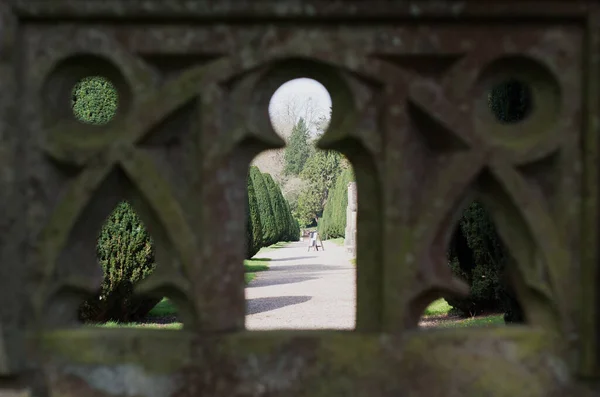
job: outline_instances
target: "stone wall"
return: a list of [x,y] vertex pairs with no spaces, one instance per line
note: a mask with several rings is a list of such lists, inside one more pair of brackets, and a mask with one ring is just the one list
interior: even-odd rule
[[357,216],[357,197],[356,182],[350,182],[348,185],[348,189],[347,191],[348,197],[347,214],[344,244],[348,252],[355,255],[356,247]]
[[[600,0],[329,1],[287,0],[238,1],[140,0],[0,0],[0,396],[113,397],[126,394],[131,396],[292,397],[486,396],[573,397],[600,395],[600,257],[599,120],[600,116]],[[365,246],[356,270],[356,332],[279,330],[275,332],[248,332],[245,326],[246,302],[244,278],[248,162],[262,150],[281,148],[285,142],[271,128],[267,104],[275,88],[295,77],[316,78],[330,89],[334,115],[343,115],[321,137],[319,146],[348,155],[364,188],[361,233]],[[475,190],[493,216],[515,263],[512,275],[528,320],[526,326],[455,328],[419,333],[419,318],[439,290],[457,296],[466,290],[445,267],[444,237],[452,232],[458,203]],[[96,255],[97,233],[110,210],[122,199],[129,199],[152,233],[160,264],[139,292],[172,298],[182,310],[183,330],[85,327],[77,322],[76,308],[100,286]],[[119,113],[104,127],[75,122],[69,102],[77,79],[99,75],[112,79],[119,92]],[[510,78],[531,89],[533,107],[522,122],[504,123],[488,110],[485,91]],[[355,187],[350,188],[348,247],[355,247]]]

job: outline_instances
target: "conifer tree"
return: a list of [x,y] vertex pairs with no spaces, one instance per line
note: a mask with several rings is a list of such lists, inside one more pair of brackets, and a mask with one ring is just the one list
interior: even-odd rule
[[308,127],[303,118],[300,118],[296,125],[293,127],[288,144],[285,149],[284,154],[284,173],[287,175],[299,175],[313,150],[310,141],[310,132]]
[[262,248],[263,238],[263,233],[257,199],[250,173],[247,178],[247,190],[248,198],[246,234],[247,240],[246,244],[247,250],[246,255],[247,259],[252,258]]
[[282,199],[280,190],[269,173],[263,173],[262,175],[268,191],[274,216],[277,241],[282,241],[286,239],[287,235],[286,231],[287,227],[287,217]]
[[258,206],[263,235],[263,246],[271,245],[277,242],[277,231],[275,217],[267,186],[261,173],[257,166],[250,166],[250,176],[252,180]]
[[348,199],[347,192],[348,184],[354,180],[353,172],[351,168],[345,168],[337,179],[325,206],[322,217],[319,224],[319,232],[324,238],[329,239],[333,238],[344,237],[345,233]]
[[97,247],[97,257],[104,274],[101,290],[98,295],[86,300],[80,308],[79,316],[82,321],[91,321],[95,322],[116,321],[125,322],[136,321],[144,317],[160,300],[139,298],[133,295],[133,289],[136,284],[151,274],[156,266],[153,242],[141,221],[128,202],[121,202],[111,214],[102,228],[99,237]]

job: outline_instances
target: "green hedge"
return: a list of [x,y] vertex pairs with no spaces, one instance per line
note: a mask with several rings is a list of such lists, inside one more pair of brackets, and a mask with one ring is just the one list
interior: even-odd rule
[[300,237],[300,226],[298,220],[294,218],[288,202],[284,198],[284,203],[286,210],[288,218],[287,241],[299,241]]
[[277,233],[277,227],[275,222],[275,218],[268,190],[262,174],[257,166],[250,166],[250,174],[255,192],[258,206],[263,235],[262,246],[268,246],[277,242],[278,238]]
[[348,200],[348,184],[354,180],[354,175],[351,168],[346,168],[337,179],[330,195],[324,207],[323,216],[320,221],[318,227],[319,234],[325,239],[339,238],[345,236],[346,221]]
[[254,187],[250,174],[248,174],[247,181],[247,192],[248,196],[247,211],[246,238],[247,236],[246,247],[247,249],[246,254],[246,258],[249,259],[253,257],[262,247],[263,237],[263,233],[258,204]]
[[282,241],[287,240],[288,219],[280,190],[270,174],[266,173],[262,174],[267,189],[272,207],[274,218],[274,222],[276,233],[276,241]]

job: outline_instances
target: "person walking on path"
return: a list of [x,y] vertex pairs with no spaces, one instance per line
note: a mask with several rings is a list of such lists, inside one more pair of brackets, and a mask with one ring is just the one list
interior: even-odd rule
[[[318,235],[319,234],[315,231],[310,233],[310,242],[308,248],[308,252],[312,246],[317,251],[319,251],[319,247],[321,247],[324,252],[324,247],[322,241]],[[320,240],[321,244],[319,246],[319,242]]]

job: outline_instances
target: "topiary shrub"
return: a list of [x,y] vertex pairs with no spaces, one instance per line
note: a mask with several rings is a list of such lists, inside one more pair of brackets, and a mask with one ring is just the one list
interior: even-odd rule
[[73,89],[73,94],[72,106],[74,115],[81,121],[89,124],[100,125],[108,123],[113,118],[117,111],[118,105],[118,93],[112,82],[101,76],[91,76],[83,79],[77,83]]
[[274,216],[277,242],[287,240],[287,220],[288,220],[281,193],[279,188],[273,179],[271,175],[267,173],[262,174],[268,192]]
[[252,180],[254,189],[256,196],[259,211],[263,234],[263,239],[262,246],[268,246],[277,242],[277,230],[275,222],[275,215],[274,215],[267,187],[260,171],[257,166],[250,166],[250,176]]
[[498,310],[499,306],[496,292],[499,288],[498,274],[504,263],[505,255],[497,237],[493,224],[484,210],[479,203],[474,202],[464,211],[459,226],[454,233],[451,252],[455,255],[451,257],[450,265],[454,273],[470,285],[470,295],[464,299],[451,298],[447,300],[450,305],[466,314],[474,315],[486,311]]
[[455,309],[465,314],[475,315],[488,311],[505,311],[505,322],[523,322],[523,311],[514,295],[504,281],[504,272],[507,262],[511,259],[507,250],[498,236],[494,225],[488,214],[479,202],[473,202],[463,213],[461,220],[453,235],[449,252],[449,264],[454,275],[464,280],[470,287],[470,295],[465,298],[446,298],[447,302]]
[[354,180],[354,175],[351,168],[345,168],[337,178],[336,181],[324,207],[323,216],[320,221],[318,230],[320,235],[325,239],[329,239],[341,237],[345,237],[345,233],[348,201],[348,184]]
[[99,295],[85,301],[79,309],[79,319],[85,322],[104,322],[108,321],[127,322],[140,321],[161,299],[149,298],[134,296],[133,291],[135,284],[146,278],[155,268],[155,254],[152,240],[138,216],[128,202],[121,202],[111,214],[102,228],[99,237],[97,247],[97,254],[98,260],[104,272],[104,277]]
[[280,202],[282,207],[283,213],[283,225],[284,233],[281,239],[283,241],[299,241],[299,228],[300,227],[296,228],[296,223],[293,217],[288,201],[284,197],[283,193],[280,187],[274,182],[275,187],[275,191]]
[[294,223],[293,228],[294,226],[294,232],[296,236],[297,236],[295,241],[299,241],[300,231],[301,230],[300,225],[298,219],[295,218],[293,219]]
[[263,234],[258,205],[253,183],[250,175],[247,176],[247,183],[248,201],[247,206],[246,245],[247,249],[246,254],[246,258],[249,259],[256,255],[262,246]]
[[291,241],[300,241],[300,227],[298,221],[294,218],[289,204],[284,198],[283,201],[285,206],[288,219],[288,223],[287,238],[286,240]]

